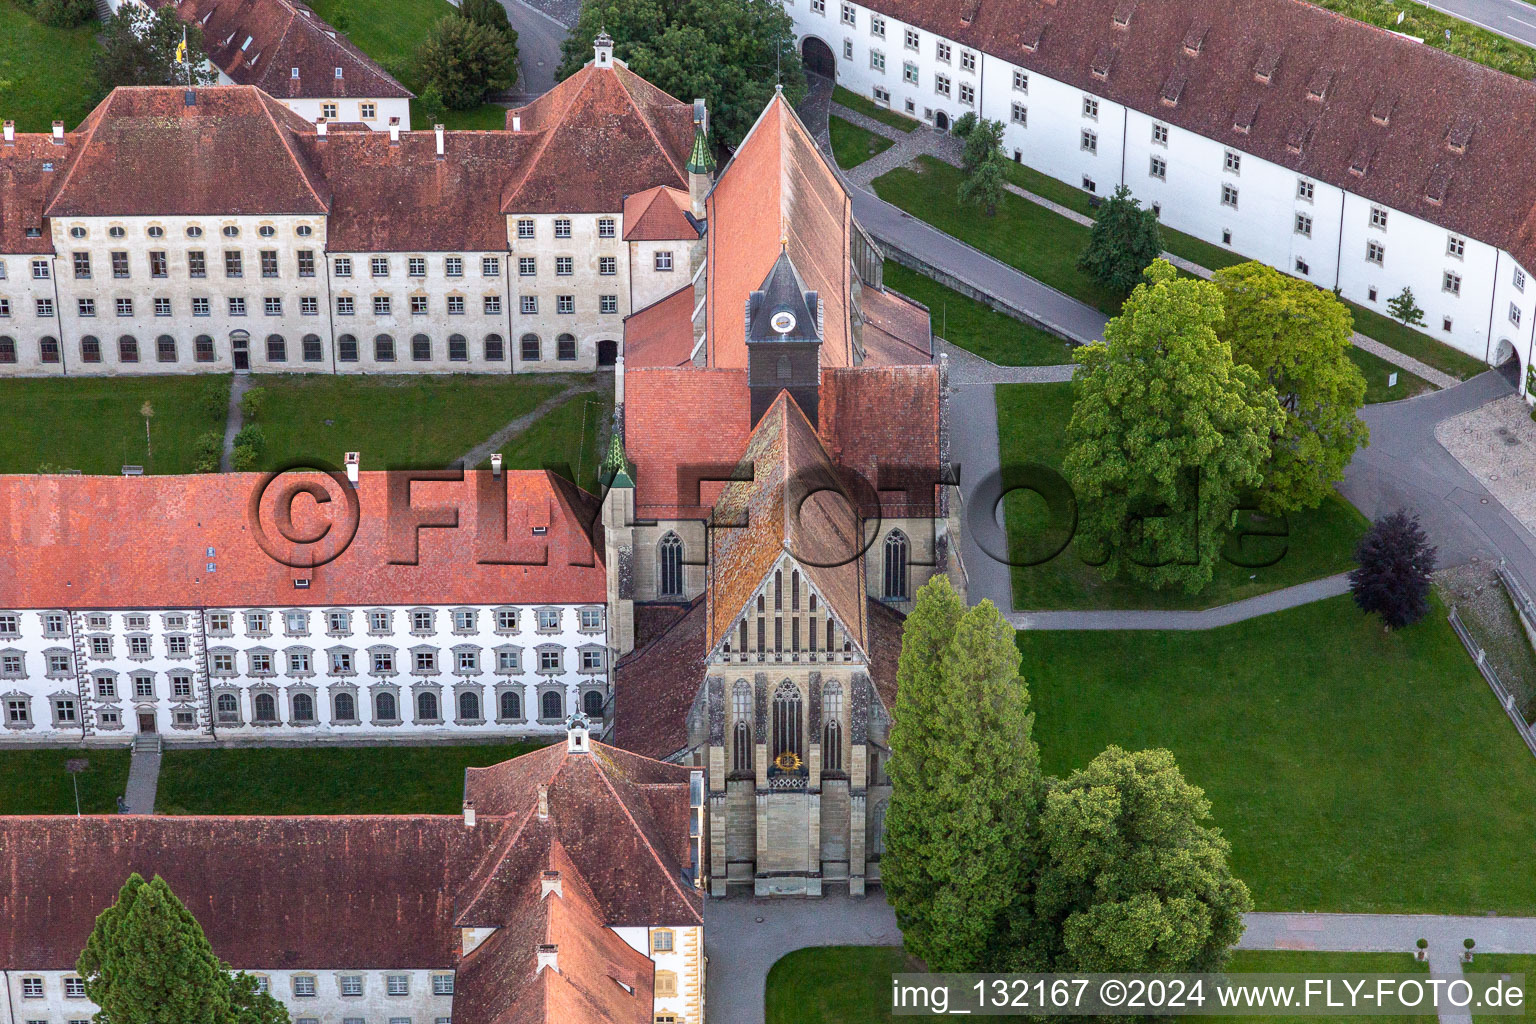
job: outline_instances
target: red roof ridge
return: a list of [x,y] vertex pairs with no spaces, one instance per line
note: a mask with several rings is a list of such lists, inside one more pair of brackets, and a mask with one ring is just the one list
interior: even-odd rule
[[521,189],[536,167],[552,141],[554,131],[569,112],[576,100],[589,86],[591,79],[586,73],[592,68],[590,64],[581,69],[573,78],[580,78],[577,86],[567,91],[568,95],[559,91],[559,85],[544,96],[563,100],[554,123],[534,130],[541,136],[535,149],[524,162],[520,176],[515,181],[509,181],[503,192],[503,213],[514,212],[506,209],[506,205]]
[[[687,176],[682,163],[657,133],[654,126],[631,91],[623,76],[617,73],[621,67],[627,74],[635,75],[624,66],[616,64],[613,68],[615,79],[644,125],[648,133],[681,179],[686,180]],[[683,102],[652,85],[665,97],[679,103]]]
[[263,112],[272,126],[285,150],[289,155],[310,193],[321,208],[328,212],[330,205],[328,201],[320,196],[311,177],[309,166],[293,145],[287,131],[277,120],[268,101],[275,103],[266,93],[254,86],[247,86],[256,90]]
[[[655,847],[647,830],[640,824],[631,811],[626,800],[625,801],[611,782],[606,761],[598,773],[606,787],[620,806],[659,868],[684,902],[702,924],[702,916],[694,906],[690,895],[677,880]],[[622,750],[593,741],[591,745],[593,755],[600,750]]]
[[[82,154],[90,144],[106,110],[115,101],[119,89],[125,87],[116,87],[101,102],[97,104],[76,129],[76,133],[85,128],[85,135],[76,149],[77,154]],[[70,162],[70,166],[55,188],[43,211],[46,218],[52,216],[52,207],[58,197],[64,193],[80,163],[78,159]]]

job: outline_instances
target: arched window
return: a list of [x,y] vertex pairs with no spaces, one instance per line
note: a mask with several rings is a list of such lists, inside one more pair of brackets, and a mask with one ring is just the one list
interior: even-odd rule
[[791,753],[803,759],[801,724],[802,699],[799,690],[788,679],[779,685],[773,700],[773,743],[771,756],[776,760],[785,753]]
[[577,357],[577,343],[574,335],[564,333],[557,336],[557,359],[563,361],[574,361]]
[[393,721],[398,719],[397,706],[395,696],[391,693],[385,692],[377,695],[375,699],[376,718],[381,721]]
[[378,334],[375,339],[375,360],[381,362],[393,362],[395,358],[395,348],[392,336],[385,334]]
[[662,598],[682,598],[684,594],[683,569],[683,544],[678,534],[669,531],[658,543],[658,596]]
[[583,714],[590,719],[600,719],[603,714],[604,701],[603,694],[597,690],[588,690],[583,696]]
[[829,771],[843,771],[843,728],[841,723],[842,705],[842,687],[836,682],[830,682],[823,687],[823,724],[822,747],[823,769]]
[[418,333],[413,336],[411,344],[413,361],[427,361],[431,359],[431,340],[427,335]]
[[305,362],[321,362],[323,358],[323,346],[321,338],[316,334],[311,333],[304,335],[301,342],[302,348],[302,357]]
[[212,337],[205,334],[196,336],[194,343],[194,357],[197,362],[210,362],[215,361],[216,357],[215,343]]
[[908,596],[908,570],[909,544],[904,534],[898,530],[894,530],[887,536],[884,546],[884,576],[883,595],[886,600],[906,600]]
[[885,825],[887,805],[884,801],[876,805],[871,816],[869,840],[869,848],[875,854],[883,854],[885,850]]
[[102,358],[100,339],[92,335],[83,335],[80,342],[82,361],[89,363],[100,363]]
[[277,721],[276,704],[274,696],[268,693],[256,694],[254,701],[255,721],[260,722],[273,722]]
[[436,693],[428,691],[419,693],[416,698],[418,720],[434,720],[439,718],[439,705]]
[[0,363],[6,363],[11,364],[17,362],[17,348],[15,339],[9,336],[0,336]]
[[563,718],[563,702],[561,692],[551,690],[545,692],[541,698],[541,718],[548,720],[557,720]]
[[44,363],[57,363],[61,362],[59,343],[57,339],[51,336],[45,336],[40,339],[39,346],[40,361]]
[[500,718],[513,720],[522,718],[520,695],[513,691],[504,691],[500,697]]
[[129,363],[139,361],[139,352],[137,340],[133,335],[125,335],[120,336],[118,343],[120,362]]
[[462,334],[451,334],[448,340],[449,361],[467,361],[468,355],[467,339]]
[[521,336],[520,343],[520,357],[524,362],[538,361],[542,359],[540,338],[535,334],[529,333]]
[[286,362],[286,342],[282,335],[270,334],[266,340],[267,360],[273,362]]
[[175,338],[167,334],[162,334],[156,339],[157,355],[157,362],[177,362],[177,348]]
[[224,693],[219,695],[216,701],[217,717],[220,722],[231,723],[239,721],[239,704],[236,696],[229,693]]
[[792,379],[792,369],[790,357],[787,355],[782,355],[778,357],[776,369],[776,378],[782,381]]
[[336,721],[349,722],[356,720],[356,710],[355,701],[352,695],[346,692],[339,692],[334,699],[334,713],[332,718]]
[[349,334],[341,334],[337,340],[337,357],[340,362],[358,362],[359,354],[358,344],[356,336]]
[[753,766],[752,720],[752,693],[750,685],[744,680],[738,680],[733,687],[732,700],[733,742],[733,770],[742,771],[750,771]]
[[294,695],[292,701],[292,719],[296,722],[313,722],[315,718],[314,702],[312,696],[302,693]]
[[460,694],[458,699],[459,717],[464,720],[477,720],[481,717],[480,710],[480,699],[478,694],[472,691],[465,691]]
[[484,357],[487,362],[502,362],[505,358],[505,350],[502,337],[498,334],[488,334],[484,342]]

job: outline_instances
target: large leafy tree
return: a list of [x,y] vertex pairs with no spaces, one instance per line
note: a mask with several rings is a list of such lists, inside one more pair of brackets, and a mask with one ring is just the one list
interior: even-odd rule
[[1252,367],[1275,392],[1286,417],[1284,427],[1271,441],[1271,455],[1260,496],[1260,509],[1271,514],[1316,507],[1332,492],[1357,448],[1368,443],[1369,431],[1357,413],[1364,402],[1366,384],[1363,375],[1348,355],[1353,327],[1350,311],[1333,294],[1254,261],[1216,271],[1213,280],[1222,293],[1224,316],[1216,332],[1231,348],[1233,361]]
[[429,29],[417,52],[418,73],[422,81],[436,87],[444,103],[451,109],[465,109],[479,105],[490,94],[510,88],[517,79],[517,53],[515,42],[500,30],[456,13],[444,16]]
[[893,790],[886,818],[886,851],[881,861],[882,883],[903,930],[906,948],[936,971],[997,971],[1016,965],[1019,937],[1027,931],[1033,820],[1042,785],[1026,686],[1018,674],[1019,658],[1012,629],[989,601],[967,611],[945,576],[936,576],[919,591],[904,631],[889,767]]
[[1270,438],[1281,430],[1285,420],[1274,395],[1251,367],[1233,363],[1231,349],[1215,333],[1223,317],[1222,291],[1209,282],[1178,278],[1170,263],[1158,259],[1105,330],[1105,341],[1079,348],[1074,406],[1063,467],[1078,493],[1082,542],[1103,554],[1105,571],[1112,578],[1122,573],[1157,588],[1178,584],[1196,593],[1211,580],[1222,532],[1230,526],[1241,494],[1258,486],[1270,453]]
[[218,960],[197,921],[158,875],[148,883],[136,872],[125,881],[114,904],[99,915],[76,968],[85,982],[86,995],[100,1007],[96,1024],[225,1024],[232,1008],[228,969]]
[[1229,843],[1208,822],[1211,807],[1202,790],[1186,782],[1168,750],[1127,751],[1111,745],[1086,767],[1049,787],[1039,821],[1042,862],[1034,898],[1043,948],[1034,957],[1041,970],[1107,972],[1198,972],[1218,970],[1243,930],[1242,915],[1252,907],[1247,887],[1228,870]]
[[[183,23],[175,13],[175,6],[167,4],[154,11],[140,3],[124,3],[107,22],[102,38],[102,46],[95,59],[95,74],[99,87],[104,92],[118,86],[180,84],[205,85],[217,81],[217,73],[209,66],[203,49],[200,25]],[[186,62],[178,64],[175,57],[185,30],[188,47]]]
[[1430,543],[1416,516],[1398,510],[1375,522],[1358,543],[1355,554],[1357,568],[1349,574],[1352,596],[1364,613],[1379,613],[1389,629],[1401,628],[1420,620],[1428,611],[1428,598],[1437,551]]
[[1002,122],[978,117],[971,111],[957,120],[953,131],[965,140],[962,163],[966,176],[958,190],[958,198],[962,203],[986,208],[987,216],[993,216],[1006,191],[1006,178],[1003,168],[1002,140],[1004,129]]
[[614,56],[626,62],[631,70],[685,103],[700,96],[708,102],[714,139],[730,147],[737,146],[782,82],[786,99],[795,105],[805,96],[806,80],[799,55],[795,49],[792,22],[781,4],[764,0],[583,0],[576,26],[562,45],[561,79],[571,76],[592,58],[593,39],[604,30],[614,39]]
[[1105,286],[1120,294],[1129,293],[1142,279],[1143,273],[1161,255],[1162,243],[1156,214],[1151,209],[1144,209],[1123,184],[1099,207],[1087,247],[1078,259],[1077,267]]

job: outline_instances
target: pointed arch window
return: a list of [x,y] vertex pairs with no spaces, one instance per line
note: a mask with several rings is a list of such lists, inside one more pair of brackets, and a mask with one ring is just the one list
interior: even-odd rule
[[841,722],[843,698],[841,685],[832,681],[823,688],[823,713],[824,723],[822,739],[823,769],[829,771],[843,771],[843,728]]
[[791,753],[803,761],[804,754],[802,738],[802,699],[798,688],[788,680],[784,680],[777,689],[773,701],[773,713],[772,717],[773,737],[772,755],[776,761],[782,754]]
[[753,767],[752,725],[752,694],[750,686],[745,680],[740,680],[734,685],[732,699],[733,741],[733,771],[750,771]]
[[684,594],[683,573],[683,545],[679,536],[674,532],[669,531],[658,543],[658,595],[662,598],[682,598]]
[[909,595],[908,581],[909,565],[909,542],[901,530],[893,530],[887,537],[884,544],[884,565],[883,596],[885,600],[902,601],[907,600]]

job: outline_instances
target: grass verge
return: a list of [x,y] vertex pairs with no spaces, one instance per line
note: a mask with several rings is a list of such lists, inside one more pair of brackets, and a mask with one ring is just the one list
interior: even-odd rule
[[[1365,22],[1420,38],[1428,45],[1525,79],[1536,77],[1536,50],[1508,39],[1493,32],[1410,0],[1315,0],[1318,6]],[[1396,22],[1401,14],[1404,21]]]
[[[4,409],[5,429],[0,430],[0,473],[36,473],[43,466],[78,469],[87,474],[119,474],[123,465],[142,465],[150,473],[173,474],[194,472],[196,437],[210,429],[223,429],[224,415],[210,416],[198,399],[211,380],[230,378],[199,374],[182,376],[123,376],[108,378],[18,378],[0,381],[0,409]],[[153,409],[147,442],[142,408],[147,401]]]
[[833,114],[829,119],[829,128],[834,157],[838,166],[845,170],[852,168],[879,154],[893,145],[892,140],[857,126]]
[[[1380,357],[1363,349],[1352,346],[1348,350],[1348,355],[1365,376],[1367,387],[1365,398],[1367,404],[1406,399],[1432,389],[1430,384],[1409,371],[1402,369]],[[1388,382],[1392,373],[1399,375],[1397,385],[1388,387]]]
[[1536,766],[1453,632],[1437,599],[1425,620],[1390,634],[1343,596],[1209,631],[1023,632],[1018,636],[1045,770],[1059,776],[1085,764],[1107,746],[1172,749],[1184,774],[1212,800],[1214,819],[1232,844],[1232,865],[1261,910],[1524,915],[1536,911],[1536,877],[1528,869],[1529,836],[1536,832]]
[[[1054,558],[1040,565],[1012,567],[1013,604],[1020,609],[1184,609],[1212,607],[1351,569],[1354,544],[1368,524],[1343,498],[1333,495],[1315,510],[1287,517],[1288,536],[1248,542],[1241,551],[1227,551],[1235,559],[1252,562],[1280,558],[1272,565],[1260,568],[1241,566],[1225,557],[1219,559],[1212,582],[1199,594],[1187,595],[1180,589],[1156,591],[1125,579],[1106,580],[1098,569],[1082,562],[1073,543]],[[1004,468],[1038,464],[1060,471],[1073,400],[1071,383],[999,385],[996,389],[1000,455]],[[1005,498],[1005,520],[1011,552],[1028,551],[1050,528],[1043,500],[1023,491]],[[1016,469],[1011,481],[1005,468],[1005,485],[1020,478]]]
[[1408,355],[1459,379],[1467,379],[1488,369],[1487,365],[1475,357],[1468,355],[1413,328],[1407,327],[1384,315],[1366,307],[1344,300],[1354,316],[1354,326],[1357,331],[1402,353]]
[[506,743],[469,746],[256,748],[167,751],[163,757],[156,807],[164,813],[225,815],[458,814],[462,806],[464,769],[492,765],[535,749],[541,744]]
[[868,98],[852,92],[841,86],[834,86],[833,101],[841,105],[901,131],[909,133],[919,126],[919,122],[889,109],[877,105]]
[[[598,392],[579,394],[557,406],[501,448],[508,469],[542,469],[548,466],[590,490],[594,489],[599,462],[606,450],[605,446],[612,419],[613,391],[601,388]],[[481,467],[489,469],[489,459]]]
[[539,375],[337,375],[261,375],[254,381],[267,392],[258,421],[267,441],[262,469],[274,468],[299,458],[312,458],[338,464],[346,450],[361,451],[365,468],[446,467],[511,420],[526,413],[570,384],[568,378]]
[[1530,996],[1536,987],[1536,954],[1489,954],[1477,953],[1474,949],[1475,954],[1472,963],[1462,963],[1463,974],[1525,975],[1525,998],[1523,1014],[1514,1016],[1485,1014],[1472,1014],[1473,1024],[1513,1024],[1521,1020],[1528,1020],[1536,1015]]
[[[1371,953],[1285,950],[1234,950],[1227,966],[1227,973],[1301,974],[1314,976],[1329,973],[1424,975],[1429,973],[1429,964],[1416,959],[1412,953]],[[1396,1014],[1330,1016],[1328,1021],[1346,1024],[1403,1024],[1436,1020],[1436,1015],[1432,1012],[1420,1015]],[[1251,1024],[1259,1018],[1248,1016],[1203,1016],[1182,1019],[1219,1024],[1237,1024],[1240,1020]],[[1261,1017],[1265,1024],[1303,1024],[1313,1019],[1307,1016],[1274,1014]]]
[[11,0],[0,0],[0,106],[6,118],[15,120],[18,132],[48,132],[54,120],[62,120],[68,129],[74,129],[100,98],[94,79],[94,59],[100,48],[95,37],[101,26],[95,20],[75,29],[56,29],[44,25]]
[[935,335],[999,365],[1059,365],[1073,362],[1071,344],[1048,332],[1024,323],[953,290],[928,277],[894,262],[885,261],[884,282],[890,288],[928,306]]
[[0,815],[74,814],[76,809],[74,784],[64,765],[71,759],[85,759],[89,766],[78,775],[80,811],[87,814],[115,813],[117,798],[124,794],[129,769],[130,753],[125,747],[109,749],[94,748],[84,749],[60,748],[0,751]]

